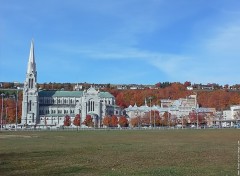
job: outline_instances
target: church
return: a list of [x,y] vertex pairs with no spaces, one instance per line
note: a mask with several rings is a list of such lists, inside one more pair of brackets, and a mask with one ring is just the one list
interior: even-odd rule
[[100,128],[102,125],[102,119],[107,115],[115,115],[120,116],[121,110],[115,103],[115,97],[108,92],[102,92],[91,87],[87,90],[68,91],[60,90],[38,90],[37,83],[37,72],[34,51],[34,44],[32,40],[31,44],[29,58],[27,68],[26,78],[24,84],[23,93],[22,110],[21,125],[28,126],[46,126],[59,127],[64,124],[65,115],[69,115],[72,123],[74,119],[79,113],[80,119],[81,127],[86,127],[83,123],[87,115],[91,116],[93,120],[94,126]]

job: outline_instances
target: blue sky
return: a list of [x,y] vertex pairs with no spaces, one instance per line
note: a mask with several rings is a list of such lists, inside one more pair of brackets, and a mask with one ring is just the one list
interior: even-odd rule
[[0,81],[15,81],[24,82],[31,40],[34,39],[35,47],[35,53],[38,75],[38,82],[80,82],[121,84],[125,83],[150,84],[167,81],[174,82],[210,83],[227,84],[240,84],[240,0],[234,0],[154,0],[48,0],[34,1],[24,0],[0,0]]

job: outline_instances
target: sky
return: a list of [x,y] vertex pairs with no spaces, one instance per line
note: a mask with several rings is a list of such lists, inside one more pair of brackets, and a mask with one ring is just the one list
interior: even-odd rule
[[20,0],[0,0],[0,81],[13,82],[11,81],[24,82],[26,74],[31,40],[34,40],[35,54],[39,83],[50,82],[64,82],[79,83],[83,82],[94,83],[129,84],[155,84],[159,82],[187,82],[204,84],[215,83],[222,85],[229,84],[229,85],[240,84],[240,0],[234,0],[142,0],[44,0],[38,1]]

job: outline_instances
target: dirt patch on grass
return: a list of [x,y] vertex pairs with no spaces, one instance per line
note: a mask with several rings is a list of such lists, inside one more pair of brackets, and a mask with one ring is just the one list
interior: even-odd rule
[[4,139],[13,138],[31,138],[34,136],[24,135],[0,135],[0,139]]

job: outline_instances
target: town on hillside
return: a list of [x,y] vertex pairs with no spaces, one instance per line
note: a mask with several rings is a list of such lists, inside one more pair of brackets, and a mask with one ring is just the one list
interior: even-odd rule
[[30,128],[35,129],[46,129],[51,128],[55,129],[64,128],[114,128],[167,128],[188,128],[229,127],[239,127],[240,121],[240,101],[239,86],[235,85],[231,86],[227,85],[221,86],[217,84],[210,84],[206,85],[198,84],[192,84],[188,80],[184,84],[177,82],[172,83],[168,82],[158,83],[154,85],[140,85],[136,84],[124,85],[77,83],[73,84],[69,83],[44,83],[42,84],[37,82],[37,70],[34,51],[34,44],[32,40],[31,45],[26,74],[25,83],[16,83],[2,82],[0,85],[1,105],[1,116],[0,121],[1,129],[17,128],[24,129]]
[[[21,119],[22,113],[23,84],[14,82],[10,83],[2,82],[0,90],[1,98],[0,104],[1,112],[1,127],[8,129],[16,126],[16,118],[19,129],[26,128],[63,128],[64,126],[71,127],[94,127],[99,128],[114,127],[147,128],[145,127],[159,128],[163,127],[190,128],[205,128],[210,127],[217,128],[238,127],[240,120],[240,97],[237,86],[233,87],[211,86],[206,87],[200,84],[198,86],[185,83],[159,83],[155,85],[121,85],[99,84],[79,83],[75,84],[65,83],[52,83],[38,84],[39,95],[44,91],[59,93],[57,97],[40,98],[40,102],[45,108],[39,111],[40,118],[37,126],[35,121],[23,124]],[[70,97],[64,97],[59,98],[60,93],[65,91],[74,92],[78,91],[87,93],[91,88],[98,92],[108,92],[115,98],[110,102],[115,102],[114,106],[110,108],[106,103],[105,109],[109,108],[105,113],[100,120],[94,113],[84,114],[85,118],[80,118],[84,115],[80,113],[75,115],[69,106],[76,106],[77,102],[72,103]],[[61,99],[56,108],[54,110],[54,99],[56,102]],[[63,105],[67,106],[62,109],[58,108]],[[77,101],[77,96],[73,99]]]

